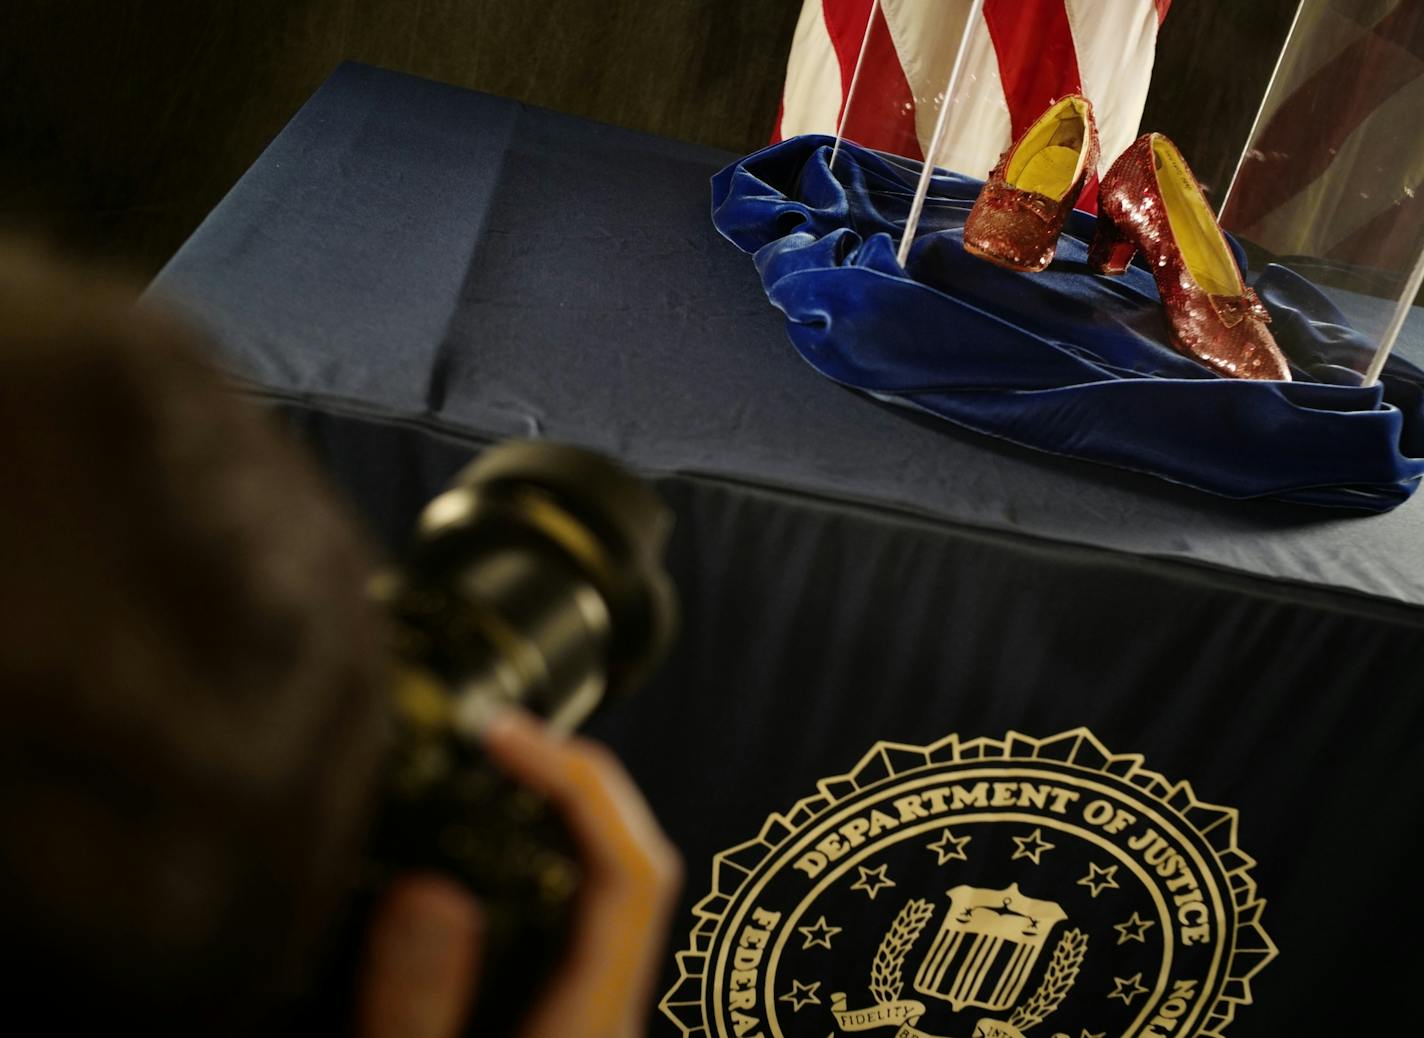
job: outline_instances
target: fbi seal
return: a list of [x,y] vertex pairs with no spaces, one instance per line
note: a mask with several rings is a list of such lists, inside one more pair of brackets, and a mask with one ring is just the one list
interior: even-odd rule
[[947,738],[927,747],[878,743],[849,773],[820,781],[817,794],[768,819],[756,839],[715,856],[711,892],[696,907],[689,948],[677,953],[679,979],[660,1006],[688,1038],[812,1038],[877,1031],[885,1038],[1187,1038],[1223,1035],[1238,1007],[1251,1002],[1250,981],[1277,953],[1260,920],[1264,904],[1250,875],[1254,861],[1238,848],[1236,811],[1198,801],[1187,783],[1174,783],[1145,768],[1140,754],[1112,754],[1086,729],[1040,739],[1011,733],[1002,740]]

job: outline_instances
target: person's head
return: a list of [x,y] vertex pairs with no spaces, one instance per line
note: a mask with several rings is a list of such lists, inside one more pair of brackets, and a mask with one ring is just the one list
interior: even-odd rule
[[252,1028],[278,997],[299,984],[343,886],[363,823],[380,745],[384,638],[363,591],[370,564],[362,543],[310,465],[281,435],[271,418],[233,395],[176,323],[134,310],[127,296],[94,279],[0,248],[0,948],[0,988],[13,987],[7,1013],[29,1006],[57,1023],[136,1024],[149,1033],[215,1034]]

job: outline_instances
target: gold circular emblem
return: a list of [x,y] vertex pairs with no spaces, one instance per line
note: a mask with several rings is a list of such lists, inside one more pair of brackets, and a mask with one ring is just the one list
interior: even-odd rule
[[1250,980],[1277,952],[1260,923],[1264,905],[1249,874],[1254,862],[1237,847],[1237,811],[1198,801],[1187,783],[1172,783],[1144,768],[1142,755],[1113,755],[1085,728],[1042,739],[1011,733],[1002,740],[947,738],[925,747],[879,742],[849,773],[820,781],[819,793],[768,819],[756,839],[715,856],[712,892],[697,905],[689,948],[676,954],[680,978],[660,1006],[689,1038],[816,1038],[878,1030],[886,1038],[1138,1038],[1221,1036],[1240,1005],[1251,1002]]

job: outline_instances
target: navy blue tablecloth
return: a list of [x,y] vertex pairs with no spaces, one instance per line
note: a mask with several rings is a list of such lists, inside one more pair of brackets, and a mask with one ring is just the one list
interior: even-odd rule
[[[746,259],[718,236],[708,218],[708,178],[733,157],[361,66],[341,67],[158,277],[149,298],[181,309],[214,333],[224,363],[247,392],[275,406],[317,452],[379,536],[396,544],[422,503],[483,445],[506,436],[542,436],[605,449],[655,479],[678,513],[671,563],[686,608],[684,637],[659,679],[595,726],[623,756],[688,861],[689,887],[674,939],[702,969],[690,907],[714,889],[707,870],[718,851],[756,838],[768,816],[817,791],[817,780],[849,771],[879,739],[907,745],[1078,730],[1240,816],[1238,835],[1278,958],[1251,980],[1254,1006],[1235,1003],[1230,1035],[1350,1033],[1362,1007],[1403,1003],[1421,957],[1365,936],[1380,920],[1407,934],[1424,924],[1412,887],[1424,787],[1415,749],[1424,729],[1424,500],[1365,519],[1270,502],[1227,502],[1143,476],[1042,456],[863,398],[821,379],[798,358]],[[823,976],[820,1003],[784,1003],[784,1033],[824,1035],[837,1026],[827,1005],[840,975]],[[652,1033],[682,1034],[691,1009],[674,999]],[[1085,979],[1110,966],[1111,931],[1091,945]],[[845,958],[847,978],[868,971],[873,942]],[[686,990],[670,957],[663,990]],[[1412,324],[1404,350],[1419,361],[1420,328]],[[869,1000],[862,977],[849,989],[852,1006]],[[1003,885],[1006,871],[972,878]]]

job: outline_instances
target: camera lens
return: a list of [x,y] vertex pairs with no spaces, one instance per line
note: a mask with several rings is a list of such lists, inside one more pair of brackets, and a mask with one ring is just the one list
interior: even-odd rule
[[513,701],[566,731],[581,724],[606,695],[616,695],[635,684],[663,656],[675,626],[675,599],[660,559],[671,527],[671,514],[650,487],[601,455],[563,445],[518,442],[493,448],[458,476],[450,488],[427,506],[421,518],[415,544],[402,570],[385,578],[380,589],[398,623],[401,656],[429,670],[452,693],[451,722],[457,732],[474,733],[493,703]]

